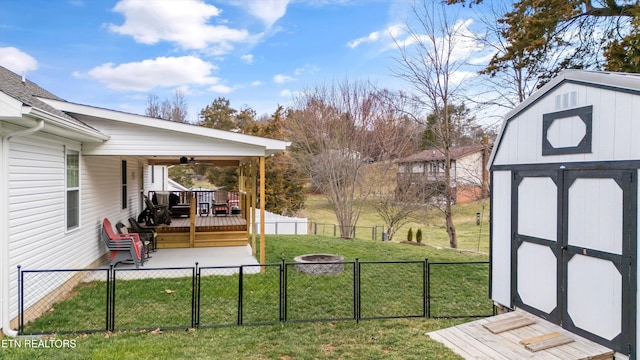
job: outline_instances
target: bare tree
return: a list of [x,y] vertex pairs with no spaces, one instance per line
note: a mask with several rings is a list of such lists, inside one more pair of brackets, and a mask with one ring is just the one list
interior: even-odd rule
[[160,106],[160,101],[157,95],[153,94],[149,94],[147,98],[147,106],[145,110],[145,115],[149,117],[156,118],[163,118],[161,117]]
[[188,105],[183,92],[176,90],[174,94],[174,98],[170,101],[169,99],[160,100],[157,95],[153,94],[149,95],[147,99],[147,107],[145,110],[145,116],[156,118],[178,122],[185,122],[188,114]]
[[184,94],[182,91],[176,90],[173,97],[172,102],[170,119],[173,121],[178,122],[184,123],[188,114],[188,107],[186,99]]
[[[387,229],[388,240],[392,240],[398,229],[412,221],[423,221],[427,213],[429,207],[419,201],[416,187],[400,186],[395,180],[397,173],[396,167],[376,166],[379,164],[374,164],[373,170],[368,172],[368,182],[372,188],[372,198],[369,202],[374,211],[381,217]],[[389,179],[394,179],[394,181],[389,181]]]
[[[513,12],[513,4],[509,2],[486,2],[480,6],[473,7],[476,11],[474,18],[483,25],[485,32],[481,34],[472,34],[474,40],[493,53],[493,59],[501,58],[500,63],[493,60],[480,71],[478,80],[483,82],[482,92],[475,93],[473,97],[468,97],[467,101],[475,104],[482,108],[495,108],[509,110],[528,97],[542,85],[549,69],[557,68],[562,57],[573,47],[568,43],[562,42],[538,52],[535,58],[524,49],[515,52],[508,40],[509,29],[502,18],[508,13]],[[510,56],[504,57],[509,52]]]
[[287,117],[289,134],[293,142],[291,148],[294,158],[309,177],[327,196],[330,204],[335,212],[340,229],[341,238],[350,238],[365,203],[374,190],[365,180],[372,161],[381,166],[394,166],[390,160],[393,154],[403,153],[403,148],[409,144],[409,138],[402,136],[402,120],[382,92],[365,82],[352,83],[346,81],[328,86],[319,86],[303,93],[296,100],[295,106]]
[[413,88],[415,104],[417,108],[416,119],[426,119],[425,114],[430,113],[435,117],[432,128],[437,149],[444,155],[444,213],[451,248],[457,248],[457,237],[452,212],[451,151],[455,137],[454,126],[450,112],[452,107],[458,102],[462,92],[460,74],[464,74],[464,70],[470,50],[461,45],[465,40],[465,25],[449,7],[445,12],[445,4],[436,0],[428,0],[412,6],[411,19],[405,22],[406,39],[393,38],[400,53],[396,58],[397,67],[392,70],[396,76],[406,81]]

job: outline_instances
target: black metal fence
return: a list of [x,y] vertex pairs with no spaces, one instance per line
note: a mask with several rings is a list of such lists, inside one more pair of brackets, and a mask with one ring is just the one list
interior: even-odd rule
[[160,268],[120,269],[114,267],[88,270],[19,270],[19,334],[71,333],[128,330],[179,329],[271,324],[282,322],[299,322],[401,318],[481,317],[495,314],[492,303],[488,298],[488,262],[466,262],[462,263],[418,261],[357,261],[352,262],[318,263],[285,263],[223,267],[202,267]]

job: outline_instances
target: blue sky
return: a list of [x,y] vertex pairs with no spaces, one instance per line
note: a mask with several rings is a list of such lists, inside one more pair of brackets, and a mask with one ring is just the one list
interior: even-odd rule
[[228,98],[235,109],[251,107],[260,115],[273,113],[279,104],[287,107],[295,94],[318,85],[341,80],[367,80],[379,86],[397,90],[405,86],[390,70],[398,53],[390,35],[402,40],[398,27],[406,20],[409,3],[405,0],[386,1],[370,0],[35,0],[0,0],[0,64],[18,73],[25,71],[28,79],[68,101],[134,113],[143,114],[149,94],[170,99],[177,89],[184,93],[189,106],[189,119],[195,122],[199,111],[219,97]]

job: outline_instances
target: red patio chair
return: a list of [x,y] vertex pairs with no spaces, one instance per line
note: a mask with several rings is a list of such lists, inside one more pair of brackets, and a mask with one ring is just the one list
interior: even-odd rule
[[104,218],[102,226],[101,236],[104,243],[111,252],[111,263],[115,265],[120,262],[128,260],[133,260],[136,268],[143,264],[145,259],[144,254],[144,246],[137,234],[116,234],[110,221],[106,218]]

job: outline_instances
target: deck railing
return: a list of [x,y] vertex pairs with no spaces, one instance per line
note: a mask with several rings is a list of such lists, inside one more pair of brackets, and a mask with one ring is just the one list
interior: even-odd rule
[[[191,203],[191,198],[195,198],[196,202],[197,215],[203,214],[203,211],[211,212],[216,199],[215,198],[216,190],[204,190],[182,191],[160,191],[150,190],[148,192],[148,196],[156,205],[158,202],[156,195],[162,193],[175,195],[174,199],[175,203],[168,203],[170,210],[174,206],[183,206]],[[227,201],[230,209],[234,207],[240,207],[240,200],[241,200],[239,192],[227,192]]]

